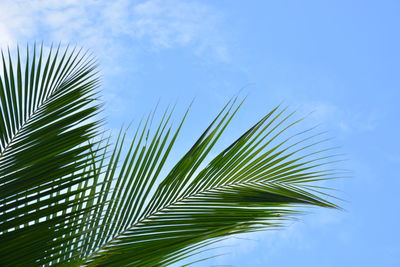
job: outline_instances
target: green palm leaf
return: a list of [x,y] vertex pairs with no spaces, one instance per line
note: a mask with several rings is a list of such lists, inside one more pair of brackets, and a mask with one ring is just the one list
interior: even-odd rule
[[[237,111],[241,104],[237,105],[232,101],[221,112],[216,119],[187,153],[160,182],[150,198],[148,194],[156,183],[159,167],[154,156],[155,150],[163,156],[170,150],[158,145],[163,138],[167,138],[169,134],[162,135],[167,123],[162,121],[154,136],[143,144],[141,140],[133,142],[119,174],[113,173],[118,180],[113,192],[123,197],[111,197],[112,201],[104,213],[106,223],[95,239],[100,239],[86,263],[90,265],[119,266],[131,265],[141,266],[167,265],[183,259],[203,246],[232,234],[242,233],[280,227],[284,221],[299,213],[292,207],[309,205],[333,208],[338,207],[324,198],[323,194],[309,187],[311,182],[332,178],[336,175],[336,171],[320,167],[330,163],[327,159],[335,156],[322,156],[327,149],[305,152],[325,140],[318,140],[320,134],[310,135],[310,130],[288,138],[277,144],[272,145],[285,131],[299,122],[284,124],[293,114],[285,115],[285,109],[276,108],[217,156],[204,168],[199,168]],[[122,171],[131,167],[138,171],[126,172]],[[140,134],[145,135],[147,130],[146,125]],[[290,143],[296,137],[300,139]],[[136,154],[141,148],[141,155]]]
[[3,72],[0,79],[0,192],[0,257],[2,265],[27,266],[43,262],[51,255],[58,252],[63,244],[62,239],[81,228],[82,219],[91,207],[84,204],[92,198],[84,194],[93,184],[83,184],[94,179],[92,164],[94,146],[87,141],[98,135],[99,122],[93,119],[99,110],[99,103],[95,104],[98,81],[95,71],[95,61],[81,51],[53,49],[45,56],[41,45],[39,52],[34,47],[33,54],[27,49],[23,63],[18,49],[17,62],[13,62],[9,52],[6,57],[2,51]]
[[128,140],[127,130],[121,130],[114,145],[101,138],[98,131],[99,121],[91,122],[100,108],[95,102],[97,82],[94,63],[91,59],[76,52],[52,52],[45,58],[34,49],[33,59],[27,50],[24,67],[18,53],[16,69],[9,56],[8,64],[3,56],[4,72],[1,79],[0,187],[1,191],[0,204],[0,260],[3,265],[24,266],[30,264],[87,266],[156,266],[172,264],[197,254],[204,248],[231,235],[281,227],[285,222],[301,213],[302,207],[313,206],[337,208],[323,188],[317,186],[318,181],[335,178],[339,172],[327,166],[336,161],[329,149],[319,148],[324,142],[322,135],[311,129],[290,136],[284,135],[302,120],[292,121],[293,114],[280,107],[275,108],[228,147],[209,161],[211,152],[242,104],[235,99],[229,102],[186,154],[164,175],[168,159],[189,111],[189,109],[176,127],[172,126],[173,109],[167,109],[155,128],[155,110],[138,124],[132,139]]

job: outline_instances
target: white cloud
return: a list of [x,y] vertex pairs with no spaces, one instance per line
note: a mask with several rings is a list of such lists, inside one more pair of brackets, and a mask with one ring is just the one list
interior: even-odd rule
[[132,32],[137,38],[148,37],[153,44],[162,47],[170,47],[176,45],[186,45],[203,39],[202,42],[207,42],[202,37],[209,37],[208,34],[213,32],[213,27],[216,19],[212,11],[205,6],[195,3],[172,1],[162,1],[156,0],[142,3],[133,7],[133,13],[136,18],[132,25],[134,30]]
[[32,26],[32,22],[29,9],[24,8],[24,6],[18,1],[9,1],[5,0],[5,1],[0,2],[0,47],[9,46],[14,46],[19,37],[27,36],[35,32]]
[[[228,262],[229,263],[241,262],[243,258],[251,257],[254,252],[263,251],[257,257],[252,259],[251,264],[258,266],[264,266],[269,264],[271,260],[283,251],[288,249],[304,253],[310,253],[320,244],[318,238],[316,238],[315,233],[326,232],[327,229],[336,228],[342,224],[345,219],[346,214],[338,210],[318,209],[318,212],[309,214],[301,217],[297,220],[289,221],[284,228],[270,231],[257,232],[239,235],[235,237],[231,237],[214,246],[222,246],[218,253],[212,252],[211,255],[227,253],[228,254],[217,258],[213,261],[215,265],[221,265]],[[344,242],[348,239],[351,238],[345,230],[343,229],[337,232],[338,238]]]
[[192,48],[193,53],[199,55],[208,54],[219,60],[228,60],[228,53],[218,30],[219,16],[217,11],[200,2],[177,0],[155,0],[137,1],[117,0],[113,1],[99,0],[87,0],[83,1],[73,0],[62,1],[54,0],[5,0],[0,2],[0,45],[3,47],[7,45],[13,46],[17,42],[23,43],[34,40],[52,42],[76,43],[94,49],[96,53],[100,51],[107,53],[120,49],[125,45],[126,40],[131,42],[139,41],[152,49],[156,50],[180,47]]
[[311,118],[312,118],[311,123],[324,123],[328,125],[333,125],[340,131],[347,134],[358,133],[362,133],[374,131],[378,126],[378,122],[379,112],[370,107],[362,106],[340,107],[329,103],[319,102],[305,104],[308,110],[313,111]]

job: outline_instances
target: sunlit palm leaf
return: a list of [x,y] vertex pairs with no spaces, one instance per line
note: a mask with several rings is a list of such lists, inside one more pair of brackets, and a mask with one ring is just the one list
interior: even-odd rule
[[87,262],[88,265],[121,266],[129,265],[142,266],[167,265],[186,258],[208,242],[212,242],[232,234],[243,233],[282,226],[282,222],[297,214],[293,207],[310,205],[337,208],[336,205],[324,199],[321,194],[306,187],[311,182],[330,178],[337,174],[332,170],[319,168],[329,163],[323,160],[331,157],[318,156],[327,150],[312,151],[312,147],[324,141],[319,139],[320,134],[310,134],[311,130],[295,135],[277,143],[273,142],[287,130],[299,122],[286,123],[293,114],[285,115],[285,110],[275,109],[255,125],[235,142],[211,161],[204,169],[198,170],[240,106],[233,101],[225,107],[196,143],[160,183],[150,198],[148,193],[155,187],[159,168],[162,167],[163,159],[158,165],[154,154],[167,156],[165,147],[156,145],[162,140],[166,140],[169,133],[162,136],[168,120],[162,121],[153,138],[143,142],[142,137],[148,137],[147,126],[144,127],[137,142],[137,132],[119,173],[114,173],[117,180],[111,203],[103,212],[106,222],[94,239],[98,240]]
[[167,109],[156,127],[152,127],[156,120],[155,111],[138,124],[131,141],[126,130],[121,130],[111,152],[108,141],[104,142],[97,130],[99,123],[94,118],[100,107],[95,103],[97,80],[93,60],[80,52],[53,50],[45,57],[41,47],[39,56],[34,48],[32,59],[28,50],[23,64],[19,52],[15,63],[3,55],[3,70],[0,83],[0,245],[0,263],[7,266],[54,265],[81,266],[155,266],[172,264],[198,254],[203,249],[231,235],[279,227],[300,213],[299,207],[315,206],[337,208],[315,183],[337,176],[337,171],[327,166],[335,160],[329,149],[319,148],[325,140],[311,129],[290,136],[284,135],[302,120],[291,121],[293,114],[280,107],[275,108],[227,148],[209,161],[211,152],[242,104],[235,99],[229,102],[186,154],[168,171],[165,166],[187,115],[187,111],[178,125],[172,126],[172,109]]

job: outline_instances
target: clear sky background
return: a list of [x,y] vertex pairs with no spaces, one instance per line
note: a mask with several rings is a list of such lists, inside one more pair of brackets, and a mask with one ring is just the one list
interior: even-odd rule
[[399,122],[400,110],[400,2],[384,0],[304,1],[238,1],[148,0],[144,1],[106,0],[23,1],[15,0],[0,0],[0,44],[2,48],[35,41],[70,43],[88,48],[99,58],[103,79],[102,87],[108,126],[115,129],[147,113],[160,101],[161,106],[177,102],[181,112],[195,96],[195,104],[179,141],[178,151],[184,152],[228,99],[237,94],[249,95],[245,105],[228,131],[227,137],[222,140],[221,147],[227,144],[273,107],[282,102],[303,114],[314,111],[309,118],[310,123],[322,123],[322,127],[335,137],[333,143],[341,145],[349,160],[342,166],[353,171],[353,178],[341,180],[331,184],[347,202],[340,203],[346,211],[313,209],[311,214],[301,217],[301,221],[291,223],[285,230],[247,235],[246,240],[233,238],[227,244],[231,246],[222,251],[231,253],[200,265],[209,266],[323,266],[400,266],[400,177],[398,169],[400,162]]

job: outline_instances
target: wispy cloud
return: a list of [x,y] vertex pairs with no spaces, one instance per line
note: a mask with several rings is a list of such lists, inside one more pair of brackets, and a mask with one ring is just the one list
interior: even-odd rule
[[111,46],[114,51],[125,46],[127,42],[143,42],[140,46],[155,50],[178,48],[189,48],[197,55],[209,54],[218,60],[226,61],[228,57],[228,51],[221,37],[221,33],[218,29],[220,16],[216,10],[200,2],[172,0],[153,0],[139,1],[117,0],[113,1],[99,0],[88,0],[84,1],[72,0],[63,1],[53,0],[6,0],[0,2],[0,22],[1,46],[13,45],[17,42],[23,42],[35,39],[50,41],[75,42],[96,50],[109,52]]
[[311,116],[313,122],[323,123],[334,126],[338,130],[343,133],[347,134],[362,133],[374,131],[378,127],[378,123],[379,113],[375,110],[366,106],[361,106],[341,107],[329,103],[321,102],[317,102],[305,104],[308,110],[312,110],[313,112]]
[[[244,234],[224,240],[221,244],[223,246],[216,254],[214,251],[210,254],[215,255],[219,253],[229,253],[214,260],[216,266],[226,263],[235,263],[230,266],[241,266],[245,263],[241,259],[248,258],[256,251],[263,251],[255,258],[253,257],[251,262],[246,262],[246,264],[254,266],[263,266],[267,265],[283,251],[288,249],[304,253],[310,253],[316,249],[319,244],[318,239],[313,233],[319,229],[325,231],[342,223],[345,217],[345,215],[336,210],[318,210],[318,213],[309,214],[300,219],[289,222],[285,228],[279,230],[267,231]],[[344,241],[349,238],[345,229],[337,232],[338,238]]]

